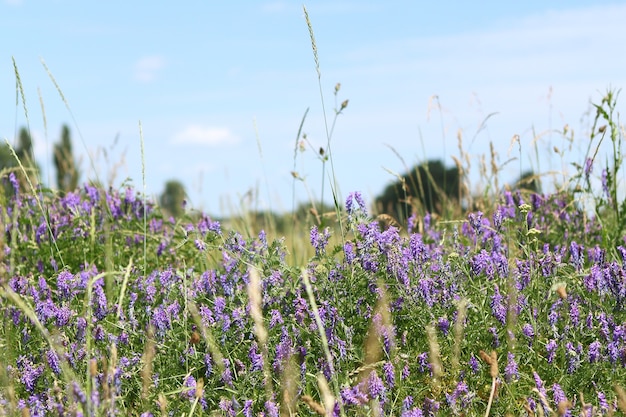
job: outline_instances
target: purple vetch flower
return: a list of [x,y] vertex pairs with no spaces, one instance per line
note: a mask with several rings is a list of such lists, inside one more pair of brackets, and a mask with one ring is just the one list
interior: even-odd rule
[[450,324],[449,320],[445,317],[443,316],[438,319],[438,327],[445,337],[448,333],[450,328]]
[[480,211],[478,211],[474,213],[470,213],[468,216],[468,221],[470,225],[477,235],[480,235],[483,231],[483,213]]
[[246,400],[245,399],[242,411],[244,417],[253,417],[253,408],[252,410],[253,404],[253,400],[248,400],[250,399]]
[[105,318],[108,312],[107,301],[105,292],[103,286],[104,283],[102,279],[96,280],[93,290],[94,296],[93,300],[94,308],[94,315],[99,321]]
[[546,345],[546,350],[548,355],[547,360],[548,363],[552,363],[556,355],[556,350],[558,345],[554,339],[550,339]]
[[479,373],[478,372],[480,368],[480,364],[478,360],[474,355],[475,354],[471,354],[471,356],[468,362],[468,363],[473,374]]
[[533,338],[534,340],[535,332],[533,326],[529,323],[525,323],[522,327],[522,332],[525,337],[529,339],[529,345],[532,344]]
[[548,317],[548,322],[550,326],[555,326],[559,318],[560,314],[559,315],[559,310],[562,304],[562,300],[561,299],[557,299],[552,305],[549,312]]
[[392,391],[395,386],[395,370],[393,364],[388,361],[383,364],[383,371],[385,379],[385,381],[388,387],[389,387]]
[[440,408],[440,403],[437,401],[429,398],[425,398],[422,409],[425,415],[428,416],[434,416],[436,415]]
[[539,375],[533,370],[533,375],[535,382],[536,388],[540,395],[539,396],[540,406],[541,404],[544,414],[545,415],[550,415],[549,406],[547,402],[548,398],[546,389]]
[[348,241],[344,244],[344,256],[345,262],[349,265],[351,265],[354,261],[356,257],[356,255],[354,249],[354,245],[352,242]]
[[275,309],[272,309],[270,317],[269,328],[271,329],[275,327],[276,325],[280,324],[284,324],[284,321],[281,314],[279,310]]
[[581,361],[580,357],[583,349],[582,345],[579,341],[577,347],[571,342],[566,342],[566,357],[568,364],[567,369],[567,373],[573,373],[580,365]]
[[258,351],[258,346],[256,342],[253,342],[251,346],[249,351],[249,355],[248,355],[251,362],[251,371],[259,371],[263,369],[263,357]]
[[584,248],[582,245],[578,245],[574,240],[570,244],[570,261],[577,271],[580,271],[582,268],[584,260]]
[[508,352],[507,357],[507,362],[504,373],[505,381],[508,383],[515,381],[519,379],[519,375],[517,362],[515,360],[515,356],[512,352]]
[[230,360],[226,358],[223,359],[223,364],[224,368],[221,377],[222,382],[228,386],[231,387],[233,386],[233,377],[231,367]]
[[327,226],[321,234],[316,226],[312,226],[310,233],[310,239],[311,245],[315,248],[316,256],[320,256],[325,254],[325,250],[329,240],[330,236],[330,230]]
[[267,412],[267,417],[279,417],[279,409],[277,405],[274,401],[270,400],[269,400],[265,402],[265,408]]
[[601,347],[602,347],[600,342],[596,340],[589,345],[588,352],[588,359],[590,363],[594,363],[600,361],[601,359]]
[[428,352],[423,352],[417,356],[417,361],[419,365],[420,369],[420,372],[424,373],[426,370],[430,371],[431,367],[429,360]]
[[195,397],[195,392],[197,383],[195,378],[191,375],[189,375],[184,379],[183,384],[183,386],[188,389],[184,389],[181,393],[182,398],[189,398],[187,399],[193,400]]
[[504,297],[500,294],[498,285],[496,283],[495,287],[494,294],[491,298],[491,307],[493,316],[503,325],[506,324],[507,309],[504,303],[503,304]]
[[346,405],[355,405],[357,406],[365,404],[369,401],[368,396],[361,389],[361,383],[353,387],[346,387],[342,389],[340,393],[342,401]]
[[[345,205],[348,216],[350,222],[353,219],[355,214],[360,211],[363,216],[367,216],[367,211],[365,203],[360,193],[358,192],[353,192],[348,195]],[[353,201],[357,201],[358,208],[354,208]]]
[[28,392],[33,393],[38,379],[43,373],[43,365],[40,364],[36,365],[26,356],[23,355],[18,357],[17,362],[17,367],[20,372],[20,380]]
[[424,415],[421,409],[415,407],[409,410],[406,410],[402,412],[401,417],[423,417]]
[[203,240],[197,239],[195,239],[194,244],[198,251],[203,252],[206,250],[206,244]]
[[[554,383],[552,388],[553,394],[553,400],[557,407],[562,403],[564,402],[568,402],[568,400],[564,392],[559,384],[555,383]],[[564,416],[568,416],[571,417],[571,407],[568,407],[567,411],[565,412]]]
[[20,189],[19,183],[14,172],[10,172],[9,177],[9,181],[13,189],[16,200],[19,194],[19,187]]
[[382,403],[386,402],[386,389],[382,380],[378,375],[376,371],[371,371],[367,380],[368,390],[370,398],[378,398]]
[[500,342],[498,333],[496,328],[495,327],[491,327],[488,329],[491,334],[492,334],[493,340],[492,344],[494,348],[498,348],[500,346]]
[[603,414],[609,410],[609,404],[604,393],[601,391],[597,391],[599,409],[603,412]]
[[413,405],[414,400],[412,396],[411,395],[407,395],[403,401],[402,404],[402,408],[403,412],[408,411]]
[[403,381],[409,378],[410,376],[410,369],[408,364],[405,364],[402,370],[401,375],[401,380],[403,380]]
[[46,358],[47,362],[51,369],[55,374],[60,375],[61,373],[61,369],[60,362],[59,358],[57,354],[53,349],[50,349],[46,351]]
[[235,412],[233,401],[226,398],[222,397],[219,403],[219,408],[224,412],[226,416],[231,417],[235,417],[236,415],[236,410]]

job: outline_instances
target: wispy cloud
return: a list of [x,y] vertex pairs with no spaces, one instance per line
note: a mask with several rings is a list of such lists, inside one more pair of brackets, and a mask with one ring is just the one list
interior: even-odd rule
[[191,125],[173,136],[171,143],[174,144],[179,144],[198,145],[210,147],[215,147],[235,144],[239,142],[239,138],[228,128],[196,125]]
[[149,83],[155,81],[158,77],[160,71],[164,68],[166,63],[164,57],[156,55],[154,56],[149,56],[143,57],[136,62],[134,68],[134,73],[135,79],[141,82],[145,83]]
[[3,2],[8,5],[11,6],[19,6],[23,4],[23,0],[4,0]]

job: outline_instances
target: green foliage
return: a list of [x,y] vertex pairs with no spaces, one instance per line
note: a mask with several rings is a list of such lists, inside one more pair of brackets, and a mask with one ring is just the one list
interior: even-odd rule
[[165,210],[171,215],[177,218],[181,217],[185,211],[184,205],[186,197],[186,192],[183,184],[177,180],[171,180],[166,182],[164,190],[160,197],[160,203],[164,210]]
[[58,189],[63,192],[75,191],[78,185],[79,175],[72,149],[72,144],[69,127],[67,125],[63,125],[59,143],[54,145],[54,153],[53,158],[56,171],[56,179]]
[[376,207],[378,211],[392,216],[403,223],[409,218],[415,208],[419,214],[432,213],[450,213],[451,208],[459,205],[460,189],[460,175],[457,167],[446,168],[441,160],[430,160],[415,167],[409,172],[404,174],[395,182],[387,186],[383,192],[376,200]]

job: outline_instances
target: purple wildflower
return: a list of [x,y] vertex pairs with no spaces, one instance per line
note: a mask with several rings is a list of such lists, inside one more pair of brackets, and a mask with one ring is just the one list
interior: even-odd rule
[[253,342],[250,348],[249,353],[249,358],[251,362],[252,366],[251,367],[251,371],[259,371],[263,369],[263,359],[262,355],[258,352],[258,346],[256,342]]
[[548,355],[547,360],[548,363],[552,363],[556,355],[557,344],[555,340],[551,339],[546,345],[546,350]]
[[480,364],[477,358],[472,354],[469,360],[469,364],[470,368],[474,374],[478,373],[480,366]]
[[547,403],[547,392],[543,382],[540,377],[537,373],[533,371],[533,375],[535,382],[536,387],[538,392],[540,393],[540,403],[544,412],[544,415],[549,415],[551,414],[547,411],[549,410],[549,406]]
[[356,257],[356,255],[354,249],[354,244],[349,241],[344,244],[344,254],[345,260],[348,265],[351,265],[354,261]]
[[383,382],[378,375],[376,371],[371,371],[369,375],[368,382],[367,380],[369,394],[371,398],[379,398],[383,402],[386,400],[385,395],[386,390]]
[[584,259],[584,248],[582,245],[578,245],[574,240],[570,244],[570,261],[577,271],[580,271],[583,265]]
[[383,364],[383,370],[385,378],[385,381],[389,389],[393,389],[395,386],[395,370],[393,365],[391,362],[388,361]]
[[[559,384],[555,383],[554,383],[552,388],[553,394],[553,398],[554,402],[557,406],[558,408],[559,404],[560,404],[564,402],[568,402],[568,400],[564,392]],[[571,411],[569,408],[565,413],[564,415],[567,416],[571,416]]]
[[[346,210],[348,214],[348,218],[349,222],[353,220],[355,215],[360,211],[363,216],[367,216],[367,211],[365,203],[360,193],[358,192],[353,192],[348,195],[346,202]],[[358,208],[354,208],[353,204],[353,200],[357,201]]]
[[588,352],[588,358],[590,363],[594,363],[599,361],[601,359],[600,355],[601,355],[600,349],[601,351],[601,344],[600,342],[596,340],[589,345]]
[[494,348],[498,348],[500,345],[499,336],[496,328],[495,327],[491,327],[488,329],[491,334],[492,334],[493,338],[493,346]]
[[57,354],[53,349],[50,349],[46,351],[46,358],[47,362],[50,367],[50,368],[55,374],[60,375],[61,373],[61,369],[60,362],[59,358]]
[[265,408],[267,412],[267,417],[279,417],[279,409],[277,405],[274,401],[269,400],[265,402]]
[[310,239],[311,245],[315,248],[316,256],[320,256],[324,254],[326,246],[330,237],[330,231],[328,227],[324,229],[323,233],[320,234],[317,226],[312,226],[310,233]]
[[496,283],[495,287],[494,294],[491,298],[491,307],[493,315],[503,326],[506,322],[507,309],[503,302],[504,297],[500,294],[498,285]]
[[17,358],[17,366],[21,373],[20,380],[25,387],[27,391],[33,393],[38,379],[43,373],[43,367],[41,364],[35,365],[30,359],[23,355]]
[[222,398],[219,403],[219,408],[224,412],[226,416],[231,417],[235,417],[236,413],[234,406],[233,401],[223,397]]
[[525,337],[529,339],[529,344],[531,344],[535,334],[533,326],[529,323],[525,323],[522,327],[522,333],[523,333]]
[[244,417],[253,417],[253,409],[252,411],[253,404],[253,400],[248,400],[250,399],[246,400],[245,399],[242,412]]
[[519,379],[518,365],[516,363],[514,354],[510,351],[507,355],[507,362],[504,373],[506,382],[509,383],[518,379]]
[[9,177],[9,181],[13,188],[14,192],[14,197],[15,195],[16,199],[19,194],[19,183],[14,172],[10,172]]

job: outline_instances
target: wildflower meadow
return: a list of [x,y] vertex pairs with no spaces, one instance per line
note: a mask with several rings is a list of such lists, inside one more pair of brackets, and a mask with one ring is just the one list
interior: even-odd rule
[[[423,212],[408,204],[409,220],[400,224],[382,215],[356,190],[341,199],[331,184],[336,199],[332,213],[293,223],[286,237],[270,229],[238,228],[233,222],[190,210],[174,218],[132,186],[106,187],[91,181],[67,193],[29,185],[20,169],[4,170],[0,204],[0,315],[0,415],[7,416],[323,416],[609,416],[626,414],[626,207],[621,180],[623,129],[614,111],[618,94],[610,89],[597,105],[587,151],[574,173],[547,192],[497,188],[442,215]],[[610,158],[596,158],[601,143],[611,145]]]

